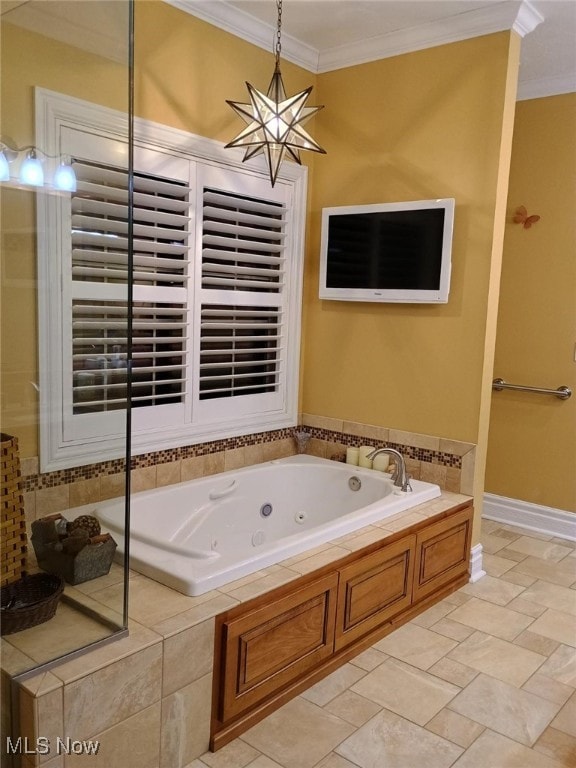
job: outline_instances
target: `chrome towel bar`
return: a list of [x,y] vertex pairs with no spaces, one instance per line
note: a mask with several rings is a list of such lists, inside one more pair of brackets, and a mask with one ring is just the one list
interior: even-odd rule
[[530,392],[540,394],[548,394],[553,395],[560,399],[565,400],[569,399],[572,394],[572,390],[566,386],[561,386],[556,389],[541,388],[521,385],[510,384],[506,382],[501,378],[497,378],[493,380],[492,385],[493,390],[498,391],[505,389]]

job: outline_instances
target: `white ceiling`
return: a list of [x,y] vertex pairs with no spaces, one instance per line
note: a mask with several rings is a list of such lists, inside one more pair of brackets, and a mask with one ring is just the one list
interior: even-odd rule
[[[316,72],[327,71],[345,66],[502,30],[514,28],[523,36],[520,73],[519,98],[530,98],[576,91],[576,0],[415,0],[283,0],[282,23],[282,56]],[[165,0],[271,51],[274,43],[277,11],[275,0]]]
[[[313,72],[323,72],[363,62],[512,28],[523,36],[518,98],[531,98],[576,91],[576,0],[283,0],[282,29],[282,58],[295,62]],[[118,60],[126,60],[127,3],[105,0],[0,0],[2,19]],[[273,52],[277,13],[275,0],[164,0],[171,4]]]

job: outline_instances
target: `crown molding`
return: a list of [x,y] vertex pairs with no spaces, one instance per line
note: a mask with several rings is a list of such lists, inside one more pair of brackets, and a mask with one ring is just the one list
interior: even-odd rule
[[[282,57],[315,74],[328,72],[338,69],[488,34],[513,29],[523,37],[537,27],[544,19],[528,0],[513,2],[503,2],[475,10],[453,15],[447,19],[443,19],[321,51],[304,44],[284,32],[282,39]],[[164,0],[169,4],[260,47],[272,51],[275,28],[224,2],[210,2],[206,0]]]
[[497,32],[513,29],[523,37],[543,21],[543,17],[527,1],[513,6],[503,3],[452,16],[448,19],[438,20],[362,41],[327,50],[320,53],[318,72],[324,72],[403,54]]
[[524,81],[519,82],[517,97],[518,101],[533,99],[576,92],[576,76],[572,75],[541,78]]
[[545,18],[528,0],[524,0],[521,4],[512,28],[522,37],[531,32],[545,20]]

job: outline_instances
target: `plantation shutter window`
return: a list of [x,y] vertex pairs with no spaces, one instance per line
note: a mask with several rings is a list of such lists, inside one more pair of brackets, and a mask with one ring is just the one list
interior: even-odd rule
[[223,397],[232,397],[252,393],[276,392],[280,384],[281,350],[281,311],[275,308],[243,307],[207,304],[202,306],[200,333],[200,381],[199,400]]
[[286,348],[287,333],[284,325],[287,303],[286,279],[289,274],[286,252],[289,245],[288,222],[289,195],[285,189],[273,190],[267,182],[238,173],[227,173],[225,186],[221,183],[221,175],[205,168],[199,176],[199,192],[201,211],[200,278],[196,292],[196,303],[199,309],[196,340],[199,351],[199,365],[196,378],[197,415],[199,420],[225,420],[238,413],[247,413],[252,409],[265,411],[281,407],[285,394]]
[[[37,144],[51,154],[70,157],[77,179],[77,190],[69,194],[37,195],[38,237],[39,388],[40,404],[40,464],[42,473],[124,456],[129,381],[132,453],[141,454],[297,425],[300,319],[306,187],[306,167],[287,165],[272,189],[264,163],[244,160],[217,142],[145,120],[134,118],[133,175],[129,177],[126,115],[76,99],[36,88]],[[129,256],[132,254],[132,281],[129,286]],[[128,323],[131,315],[132,332],[129,344]],[[132,183],[132,208],[127,191]]]
[[[74,301],[72,308],[73,348],[73,413],[97,412],[126,408],[127,367],[127,306],[126,302],[88,302]],[[177,306],[167,307],[160,304],[149,305],[135,302],[133,308],[133,354],[132,407],[159,405],[163,402],[181,402],[185,393],[185,344],[187,328],[186,311]]]
[[205,188],[203,197],[202,272],[202,287],[226,290],[248,290],[262,292],[280,293],[283,287],[284,249],[286,210],[284,204],[272,203]]
[[[124,415],[108,416],[113,411],[125,412],[127,391],[127,333],[128,307],[126,299],[128,276],[128,173],[124,169],[85,160],[72,163],[79,183],[71,198],[71,261],[72,413],[67,433],[74,437],[102,428],[114,429]],[[161,178],[136,170],[133,177],[133,258],[132,409],[147,409],[171,405],[171,409],[163,408],[161,418],[150,412],[146,417],[138,413],[137,422],[154,423],[158,421],[178,423],[184,417],[187,377],[189,230],[190,189],[186,180]]]

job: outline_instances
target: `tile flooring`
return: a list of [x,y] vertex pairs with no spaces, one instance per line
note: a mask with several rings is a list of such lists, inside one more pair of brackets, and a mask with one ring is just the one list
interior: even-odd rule
[[213,755],[208,752],[186,768],[420,768],[576,768],[576,548],[573,542],[536,534],[491,521],[483,521],[484,567],[488,575],[475,584],[467,585],[370,648]]

